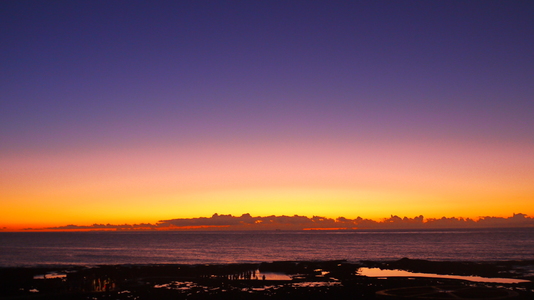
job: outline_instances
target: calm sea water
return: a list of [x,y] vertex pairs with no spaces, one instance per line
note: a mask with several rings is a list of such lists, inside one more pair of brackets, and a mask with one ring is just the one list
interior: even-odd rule
[[0,266],[76,265],[121,264],[160,264],[167,263],[188,264],[211,263],[249,263],[291,260],[334,260],[343,259],[353,262],[364,260],[391,260],[406,257],[415,259],[492,261],[501,260],[534,260],[534,228],[517,229],[437,230],[371,231],[237,232],[48,232],[0,233]]

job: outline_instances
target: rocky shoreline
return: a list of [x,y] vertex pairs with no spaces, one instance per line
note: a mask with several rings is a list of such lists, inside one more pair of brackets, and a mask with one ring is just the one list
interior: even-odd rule
[[[534,261],[473,262],[461,261],[453,262],[418,260],[404,258],[396,261],[363,261],[356,263],[344,261],[285,261],[251,264],[203,265],[107,265],[86,267],[78,266],[66,266],[19,268],[0,268],[0,299],[121,299],[320,299],[522,299],[534,299]],[[359,273],[364,268],[373,268],[387,270],[402,270],[421,273],[429,273],[429,277],[411,276],[394,276],[368,277]],[[471,280],[432,277],[432,274],[472,276],[495,278],[517,279],[517,282],[479,282]]]

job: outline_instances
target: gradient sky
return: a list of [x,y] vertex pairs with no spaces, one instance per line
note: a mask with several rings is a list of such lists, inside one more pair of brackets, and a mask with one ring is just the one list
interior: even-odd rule
[[164,219],[200,217],[214,214],[293,215],[379,219],[394,214],[403,216],[448,217],[509,216],[516,212],[534,216],[534,1],[83,1],[2,1],[0,10],[0,226],[8,229],[72,224],[156,222]]

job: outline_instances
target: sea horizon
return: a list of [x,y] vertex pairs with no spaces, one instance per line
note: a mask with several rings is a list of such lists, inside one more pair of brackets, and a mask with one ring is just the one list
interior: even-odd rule
[[75,265],[132,264],[206,264],[257,263],[275,261],[316,261],[345,260],[351,262],[366,260],[386,261],[404,258],[446,261],[497,261],[534,260],[534,231],[530,228],[516,228],[456,229],[399,229],[391,230],[283,231],[104,231],[78,232],[0,232],[0,266]]
[[276,233],[280,232],[287,233],[300,233],[323,232],[327,233],[344,232],[350,233],[355,232],[401,232],[405,231],[412,232],[419,232],[462,231],[475,231],[498,230],[530,229],[534,229],[534,226],[497,226],[493,227],[455,227],[433,228],[361,228],[352,228],[348,229],[342,228],[338,228],[334,229],[330,228],[282,229],[221,229],[217,230],[211,229],[128,229],[121,228],[103,229],[82,229],[72,230],[66,229],[62,230],[52,229],[33,229],[11,230],[0,230],[0,234],[3,233],[89,233],[93,232],[98,233],[102,233],[106,232],[113,233],[163,233],[167,232],[186,233],[249,233],[253,232],[260,233]]

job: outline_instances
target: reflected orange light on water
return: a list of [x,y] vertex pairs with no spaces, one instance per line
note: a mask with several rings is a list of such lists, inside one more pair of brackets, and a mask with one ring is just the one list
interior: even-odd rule
[[531,282],[528,280],[512,278],[492,278],[476,276],[445,275],[441,274],[429,273],[425,273],[413,272],[395,269],[391,270],[390,269],[370,268],[363,267],[358,270],[358,274],[369,277],[417,277],[436,278],[440,278],[455,279],[464,280],[476,282],[495,283],[504,283],[509,284],[525,282]]

